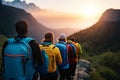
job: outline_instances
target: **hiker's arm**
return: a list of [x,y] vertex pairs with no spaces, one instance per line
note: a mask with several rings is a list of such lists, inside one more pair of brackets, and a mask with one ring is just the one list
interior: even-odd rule
[[80,44],[78,43],[79,50],[79,54],[82,54],[82,49]]
[[54,49],[56,54],[56,60],[58,64],[61,64],[62,62],[62,58],[59,50],[56,46]]
[[32,50],[32,52],[34,63],[38,63],[40,65],[44,64],[43,63],[42,54],[41,56],[41,51],[38,44],[33,40],[29,42],[29,44]]

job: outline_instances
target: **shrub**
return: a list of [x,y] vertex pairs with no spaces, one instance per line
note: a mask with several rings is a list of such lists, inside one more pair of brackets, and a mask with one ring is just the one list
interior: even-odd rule
[[119,73],[120,73],[120,52],[114,52],[116,53],[109,52],[105,53],[102,55],[101,56],[100,62],[99,60],[100,65],[103,65],[109,67]]
[[99,67],[98,71],[102,77],[103,77],[107,80],[117,80],[117,76],[116,72],[109,68],[104,66],[100,66],[102,67]]
[[89,56],[88,58],[91,62],[92,63],[92,67],[96,69],[96,71],[99,71],[97,72],[91,72],[90,75],[90,80],[96,80],[94,79],[99,80],[95,78],[97,77],[101,77],[99,78],[102,80],[101,78],[104,78],[104,80],[120,80],[120,51],[118,52],[104,52],[104,53],[99,55],[95,55],[91,57]]
[[98,72],[94,71],[92,71],[91,73],[90,71],[90,76],[89,80],[106,80],[102,77],[101,76]]

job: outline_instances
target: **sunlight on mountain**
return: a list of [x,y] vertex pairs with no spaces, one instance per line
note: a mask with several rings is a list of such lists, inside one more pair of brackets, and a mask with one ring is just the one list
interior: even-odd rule
[[[63,10],[62,8],[62,10],[51,8],[45,8],[37,7],[39,6],[33,3],[27,3],[27,1],[25,0],[26,1],[22,0],[17,0],[12,2],[7,3],[9,2],[6,3],[7,6],[8,4],[18,8],[20,8],[24,9],[28,12],[32,14],[32,16],[34,16],[38,22],[47,27],[52,29],[63,28],[73,28],[81,30],[86,28],[89,27],[97,22],[100,16],[99,14],[101,13],[100,8],[99,10],[98,5],[94,4],[96,3],[88,2],[83,5],[77,5],[72,8],[69,7],[67,10]],[[15,2],[17,1],[18,1],[19,2]]]
[[96,10],[93,8],[86,8],[83,12],[85,16],[95,16],[96,14]]
[[82,7],[81,10],[81,15],[84,17],[94,17],[99,16],[98,12],[99,12],[97,8],[97,6],[93,5],[86,5]]

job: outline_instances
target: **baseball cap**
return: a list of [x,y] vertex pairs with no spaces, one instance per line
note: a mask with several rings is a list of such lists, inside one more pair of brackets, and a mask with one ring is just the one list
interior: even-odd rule
[[59,39],[65,39],[66,38],[66,34],[65,33],[61,33],[59,37]]

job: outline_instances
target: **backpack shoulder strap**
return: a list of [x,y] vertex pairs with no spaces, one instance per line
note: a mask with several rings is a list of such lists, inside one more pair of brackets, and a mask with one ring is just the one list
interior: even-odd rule
[[8,44],[16,41],[15,38],[10,38],[7,40]]
[[34,39],[27,37],[25,38],[23,38],[19,41],[22,43],[23,43],[28,47],[30,47],[29,43],[31,40],[35,40]]
[[27,43],[28,43],[33,40],[35,39],[28,37],[27,37],[22,40]]
[[42,44],[38,45],[42,48],[43,47],[49,47],[53,49],[56,47],[55,45],[51,44]]
[[28,58],[30,58],[32,54],[32,50],[29,44],[30,40],[31,41],[35,39],[28,37],[24,38],[20,41],[20,42],[24,44],[28,49]]
[[17,42],[21,42],[28,43],[32,40],[35,40],[33,38],[27,37],[25,38],[15,38],[17,39],[13,38],[9,38],[8,41],[7,39],[8,43]]
[[52,43],[49,47],[53,49],[57,46],[54,45]]

